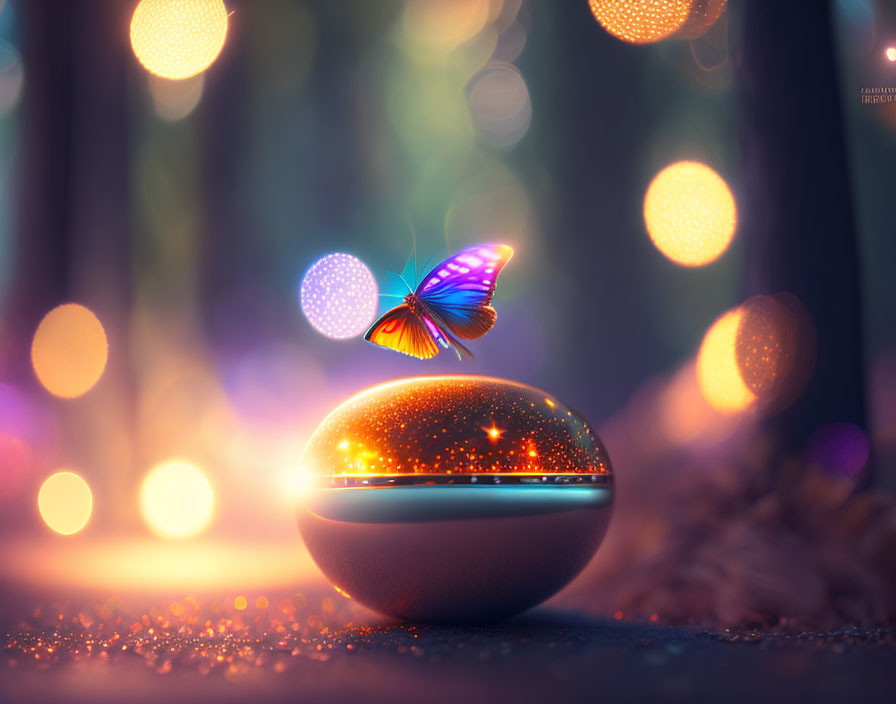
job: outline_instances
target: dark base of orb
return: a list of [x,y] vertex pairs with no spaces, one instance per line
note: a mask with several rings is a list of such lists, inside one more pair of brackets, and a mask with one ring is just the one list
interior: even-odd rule
[[[597,500],[569,502],[570,488],[554,487],[534,507],[531,492],[524,496],[516,516],[510,507],[519,502],[519,487],[466,487],[467,495],[456,492],[447,502],[455,504],[457,518],[447,519],[444,504],[432,513],[435,520],[420,520],[419,509],[413,512],[413,520],[403,520],[399,510],[395,522],[370,521],[370,511],[362,521],[346,521],[344,510],[328,511],[333,496],[339,505],[347,495],[334,494],[323,502],[323,512],[314,504],[299,514],[299,526],[310,553],[326,577],[355,600],[376,611],[403,620],[433,623],[464,623],[494,621],[512,616],[543,602],[571,581],[592,558],[606,531],[611,512],[612,489],[588,489]],[[361,489],[363,502],[395,501],[394,489]],[[470,512],[470,504],[482,504],[483,492],[493,492],[499,516],[482,516],[481,506]],[[446,496],[442,487],[421,487],[413,491],[440,492],[439,498]],[[357,493],[347,502],[357,506]],[[322,516],[339,515],[340,521]],[[469,492],[478,492],[471,503]]]

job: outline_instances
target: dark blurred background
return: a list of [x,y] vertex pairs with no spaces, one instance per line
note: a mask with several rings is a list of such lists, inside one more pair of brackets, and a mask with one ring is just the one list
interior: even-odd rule
[[[896,84],[896,64],[884,52],[896,43],[896,2],[851,0],[793,6],[733,4],[700,37],[641,44],[621,42],[597,23],[586,1],[431,2],[228,1],[228,34],[221,54],[205,73],[178,83],[152,77],[135,58],[128,37],[135,2],[6,0],[0,8],[0,433],[5,437],[2,524],[8,535],[43,531],[32,499],[46,475],[71,466],[88,480],[94,495],[93,531],[142,531],[134,497],[145,471],[169,457],[187,457],[203,469],[217,493],[215,533],[257,538],[292,535],[291,505],[283,493],[310,432],[336,403],[370,384],[398,376],[451,372],[498,375],[548,389],[607,431],[611,457],[624,442],[723,448],[731,418],[711,417],[688,375],[704,334],[716,318],[751,295],[788,291],[787,277],[763,284],[777,243],[790,244],[787,272],[812,279],[802,298],[819,331],[819,371],[802,400],[764,426],[772,434],[800,427],[788,451],[803,454],[821,424],[850,423],[875,449],[846,473],[874,486],[896,488],[896,287],[891,271],[896,255],[892,170],[896,160],[896,103],[862,104],[862,89]],[[337,341],[318,334],[303,316],[298,297],[303,275],[318,258],[332,252],[347,252],[367,263],[384,293],[402,292],[387,270],[400,271],[415,247],[420,266],[472,243],[510,243],[517,251],[497,287],[498,326],[473,346],[476,360],[460,364],[449,353],[424,363],[352,339]],[[738,207],[738,228],[727,252],[703,267],[678,266],[654,247],[645,229],[643,206],[647,186],[661,169],[678,160],[703,161],[727,181]],[[83,304],[101,320],[110,348],[101,381],[81,399],[58,399],[46,393],[32,371],[31,339],[44,314],[65,301]],[[767,37],[779,73],[756,59],[756,37]],[[787,176],[764,197],[761,169]],[[774,148],[786,135],[807,141],[789,153]],[[821,291],[844,303],[842,310],[819,304]],[[840,243],[857,261],[832,255]]]

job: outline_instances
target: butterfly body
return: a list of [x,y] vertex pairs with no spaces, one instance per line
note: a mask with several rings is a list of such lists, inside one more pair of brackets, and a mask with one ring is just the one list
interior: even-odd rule
[[473,355],[458,339],[477,339],[487,333],[495,324],[497,313],[490,303],[494,293],[497,276],[513,254],[513,249],[505,245],[477,245],[465,249],[442,262],[425,275],[416,289],[405,296],[403,303],[384,314],[366,333],[365,340],[420,359],[435,357],[442,350],[452,346],[457,353],[472,359]]

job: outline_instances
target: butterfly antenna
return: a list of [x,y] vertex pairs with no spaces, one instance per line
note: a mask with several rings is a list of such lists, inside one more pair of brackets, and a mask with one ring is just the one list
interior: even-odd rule
[[[408,289],[410,293],[413,293],[413,290],[404,278],[399,274],[395,272],[391,271],[387,271],[386,273],[391,274],[399,278],[405,285]],[[382,294],[385,295],[390,295],[388,294]]]
[[407,219],[408,225],[412,235],[412,254],[414,261],[414,284],[416,288],[418,281],[417,254],[417,241],[415,229],[409,216]]
[[430,264],[432,260],[434,255],[432,253],[428,258],[426,262],[421,270],[425,274],[429,269],[429,264]]

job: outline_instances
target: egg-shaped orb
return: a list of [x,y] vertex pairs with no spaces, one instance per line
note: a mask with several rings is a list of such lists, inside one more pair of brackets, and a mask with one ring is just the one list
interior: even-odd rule
[[519,613],[549,598],[573,579],[591,559],[606,532],[613,498],[613,477],[609,459],[599,439],[581,416],[548,393],[518,383],[487,377],[445,376],[403,379],[377,386],[357,394],[332,411],[310,438],[301,463],[300,529],[309,551],[321,570],[339,589],[367,607],[401,619],[431,622],[464,622],[494,620]]

